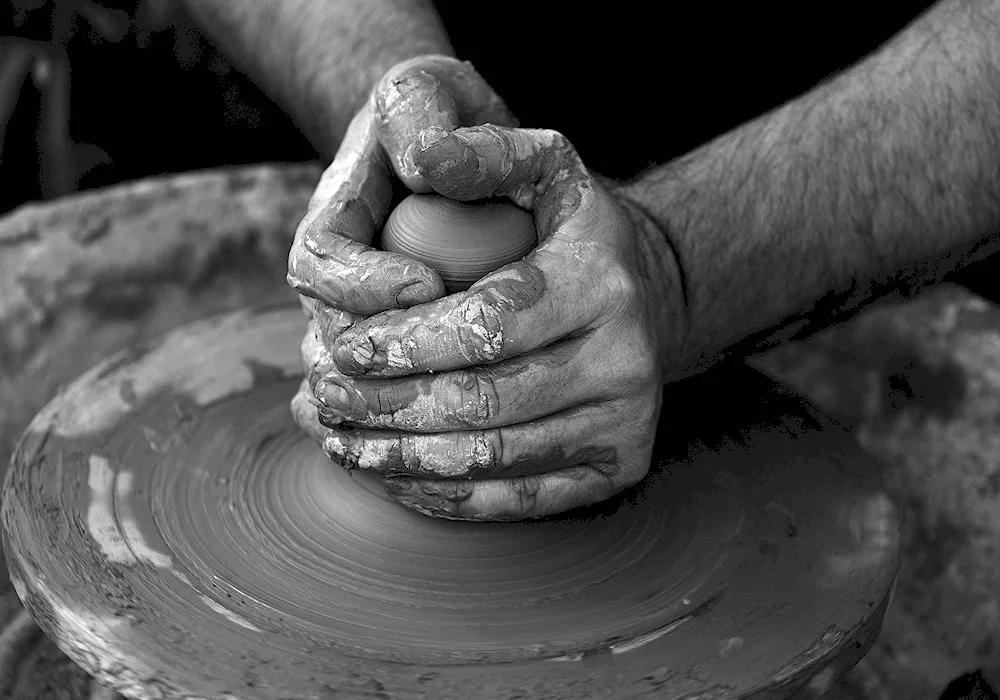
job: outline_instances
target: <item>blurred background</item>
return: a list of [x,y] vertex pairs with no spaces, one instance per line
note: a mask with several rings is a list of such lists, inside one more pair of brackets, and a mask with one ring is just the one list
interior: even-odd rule
[[289,162],[315,159],[317,154],[284,113],[204,39],[176,0],[12,0],[0,18],[0,215],[26,201],[45,199],[141,177],[213,167],[271,161]]

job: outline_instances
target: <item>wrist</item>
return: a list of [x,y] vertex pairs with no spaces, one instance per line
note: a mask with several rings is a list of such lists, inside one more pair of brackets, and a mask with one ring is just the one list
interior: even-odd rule
[[664,382],[677,380],[689,373],[692,322],[685,272],[670,232],[656,219],[627,186],[621,186],[616,189],[616,197],[629,219],[635,238],[633,268],[636,272],[646,312],[654,337],[661,376]]
[[323,156],[333,158],[350,121],[367,100],[371,89],[388,69],[405,59],[424,54],[453,54],[453,50],[433,5],[419,0],[343,0],[335,3],[328,0],[242,0],[238,3],[219,0],[183,0],[185,8],[204,31],[288,113]]

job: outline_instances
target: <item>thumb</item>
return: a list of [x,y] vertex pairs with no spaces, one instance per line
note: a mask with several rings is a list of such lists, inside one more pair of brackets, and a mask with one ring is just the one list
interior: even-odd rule
[[501,98],[469,63],[442,55],[425,55],[401,62],[388,71],[373,92],[373,110],[379,140],[386,151],[398,177],[414,192],[428,192],[432,190],[414,164],[413,157],[417,148],[417,138],[421,131],[429,127],[437,127],[450,131],[459,127],[491,123],[504,126],[516,126],[517,122]]

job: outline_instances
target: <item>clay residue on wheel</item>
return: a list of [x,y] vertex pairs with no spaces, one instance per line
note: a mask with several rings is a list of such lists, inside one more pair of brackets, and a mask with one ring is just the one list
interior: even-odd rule
[[[190,329],[169,334],[156,349],[132,363],[115,357],[93,369],[56,403],[51,404],[34,418],[30,430],[41,433],[49,431],[67,437],[98,433],[111,427],[132,410],[133,403],[168,386],[193,397],[196,403],[207,404],[236,392],[251,389],[260,378],[254,368],[268,367],[271,374],[284,372],[287,378],[300,375],[301,366],[297,357],[289,358],[286,346],[291,333],[301,337],[305,329],[305,322],[298,314],[290,317],[286,311],[274,311],[274,317],[283,321],[266,334],[262,333],[239,359],[224,347],[198,347],[196,357],[190,345]],[[204,328],[216,327],[221,332],[236,333],[253,317],[248,311],[201,323]],[[240,371],[219,372],[219,366],[235,367]],[[123,394],[121,388],[126,382],[129,390]]]
[[[160,394],[145,394],[143,387],[157,382],[132,376],[137,402],[99,433],[29,433],[14,463],[2,504],[4,535],[12,567],[59,618],[52,628],[65,651],[101,680],[135,697],[231,697],[236,691],[268,698],[382,693],[393,698],[417,692],[440,700],[505,699],[517,694],[550,700],[576,700],[582,689],[608,700],[642,696],[658,684],[658,693],[713,692],[713,679],[724,675],[748,693],[781,688],[767,679],[817,642],[831,623],[850,632],[835,643],[853,653],[857,629],[881,619],[894,571],[892,560],[866,578],[826,580],[811,565],[851,539],[831,513],[858,489],[812,438],[760,430],[757,412],[744,416],[753,452],[704,450],[672,465],[671,479],[656,482],[643,498],[612,500],[580,516],[526,523],[460,523],[425,517],[391,503],[366,477],[333,465],[293,422],[287,406],[302,381],[262,382],[203,404],[169,375]],[[210,348],[231,361],[210,364],[214,388],[244,386],[246,366],[260,338],[285,336],[277,366],[298,364],[296,344],[303,331],[299,309],[288,309],[287,317],[265,313],[194,326],[171,348],[195,365]],[[800,553],[777,566],[755,549],[765,505],[776,499],[793,512],[811,512],[817,521],[784,544]],[[45,409],[56,417],[129,365],[86,375]],[[720,467],[749,476],[744,491],[716,488],[711,476]],[[438,490],[445,511],[466,497],[472,481]],[[717,642],[752,628],[743,646],[724,657],[716,653]],[[702,391],[678,389],[674,398],[706,418],[713,410],[697,408]],[[725,586],[729,591],[706,616],[690,613]],[[610,643],[622,653],[585,654]],[[172,365],[183,379],[191,370],[175,357]],[[662,668],[679,669],[679,676],[666,680]],[[83,526],[96,503],[94,526]]]
[[477,283],[468,291],[404,311],[393,310],[378,314],[358,323],[341,336],[334,351],[338,367],[347,374],[404,374],[415,367],[413,356],[418,350],[424,358],[433,358],[436,354],[449,353],[449,363],[455,364],[454,354],[461,353],[468,364],[492,363],[505,355],[505,325],[513,320],[516,313],[531,308],[543,298],[546,288],[544,272],[526,259],[504,267],[489,276],[488,281]]

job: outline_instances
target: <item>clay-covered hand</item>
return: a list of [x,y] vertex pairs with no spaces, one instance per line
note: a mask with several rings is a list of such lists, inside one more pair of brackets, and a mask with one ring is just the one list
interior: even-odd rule
[[426,55],[402,62],[386,72],[350,125],[333,162],[324,172],[295,235],[288,259],[288,281],[299,293],[310,322],[302,347],[307,377],[291,406],[298,424],[321,443],[328,432],[318,421],[312,387],[326,372],[335,369],[328,349],[344,329],[361,318],[389,309],[405,307],[439,298],[446,293],[441,279],[432,269],[403,255],[372,249],[371,241],[388,216],[398,182],[415,192],[431,191],[413,162],[413,148],[422,129],[433,126],[444,128],[486,123],[517,125],[506,106],[470,64],[446,56]]
[[351,314],[365,316],[392,308],[403,308],[440,297],[445,290],[435,271],[405,256],[373,249],[370,244],[390,212],[396,182],[401,181],[413,192],[432,191],[412,161],[417,137],[424,128],[436,127],[448,129],[486,123],[517,125],[503,102],[469,64],[449,57],[430,55],[402,62],[388,71],[349,126],[334,161],[323,173],[289,251],[288,282],[305,297],[319,300]]
[[679,276],[666,240],[618,190],[606,187],[589,173],[573,148],[559,132],[485,125],[451,130],[431,127],[418,132],[412,152],[418,174],[438,193],[463,202],[504,195],[533,214],[541,243],[524,259],[491,273],[467,290],[409,308],[386,311],[361,321],[340,333],[329,349],[334,368],[316,381],[315,390],[327,430],[323,447],[339,463],[385,475],[388,493],[407,506],[434,516],[467,519],[516,519],[551,514],[604,499],[641,480],[648,470],[662,396],[664,349],[679,346],[686,325]]

